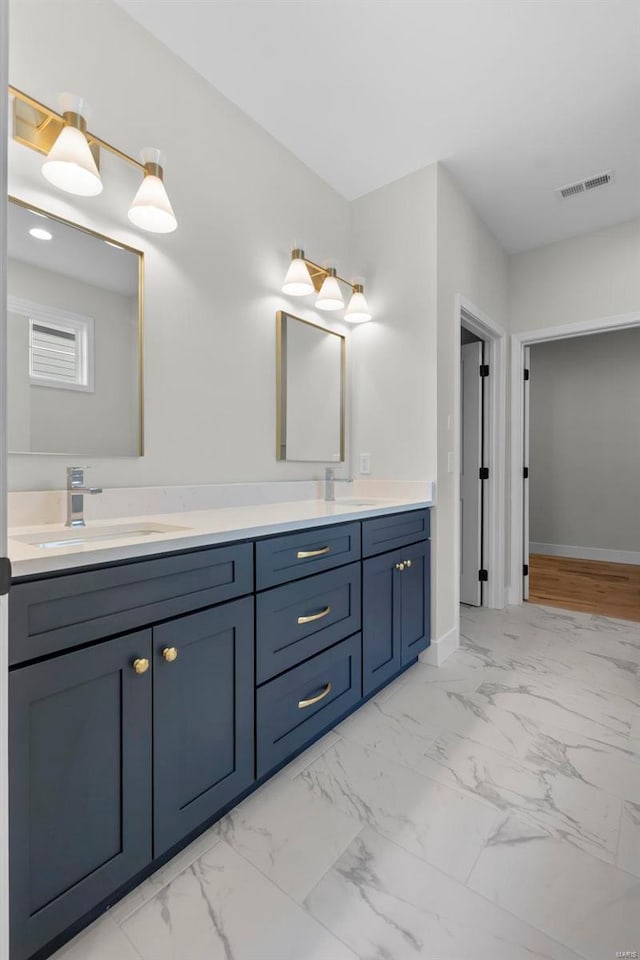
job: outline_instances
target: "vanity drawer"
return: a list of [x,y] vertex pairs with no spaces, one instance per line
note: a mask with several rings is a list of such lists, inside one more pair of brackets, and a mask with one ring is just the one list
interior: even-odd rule
[[360,559],[360,523],[346,523],[336,526],[322,527],[260,541],[256,545],[256,589],[260,590],[297,579]]
[[252,544],[246,543],[116,565],[106,568],[63,575],[14,585],[11,592],[9,658],[12,665],[137,628],[250,593],[253,588],[253,567]]
[[356,634],[259,688],[256,693],[257,776],[261,777],[312,740],[326,728],[332,725],[361,700],[362,688],[361,634]]
[[369,557],[413,543],[429,539],[430,535],[430,513],[428,509],[413,511],[403,512],[365,520],[362,524],[362,557]]
[[260,684],[318,653],[360,629],[361,621],[361,567],[359,562],[260,593],[257,600],[256,637],[256,682]]

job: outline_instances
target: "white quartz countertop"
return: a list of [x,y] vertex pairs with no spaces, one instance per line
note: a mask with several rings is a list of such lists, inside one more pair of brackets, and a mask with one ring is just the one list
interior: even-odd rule
[[[92,521],[84,528],[73,531],[61,524],[13,527],[8,530],[8,551],[14,578],[51,573],[93,565],[110,563],[241,540],[251,539],[307,527],[315,527],[378,516],[386,513],[403,512],[432,506],[434,501],[423,499],[381,499],[357,498],[330,501],[312,500],[218,508]],[[40,547],[37,541],[56,540],[56,535],[75,538],[76,542],[69,545]],[[98,534],[105,537],[78,543],[77,539]],[[135,533],[150,527],[168,528],[155,532]],[[23,538],[35,541],[29,544]]]

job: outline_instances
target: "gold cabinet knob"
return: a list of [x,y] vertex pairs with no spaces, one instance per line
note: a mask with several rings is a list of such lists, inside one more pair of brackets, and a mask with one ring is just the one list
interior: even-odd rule
[[404,570],[405,566],[404,562],[400,562],[395,564],[396,569],[401,572]]
[[162,650],[162,655],[165,660],[170,663],[175,661],[178,656],[178,649],[175,647],[167,647]]
[[412,564],[412,562],[411,560],[407,560],[405,561],[405,565],[407,568],[411,568]]
[[135,672],[140,675],[145,673],[149,669],[150,663],[147,658],[137,658],[133,661],[132,665]]

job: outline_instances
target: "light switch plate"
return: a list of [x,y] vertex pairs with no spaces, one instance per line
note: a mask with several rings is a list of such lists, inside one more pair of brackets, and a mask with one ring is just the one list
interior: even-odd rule
[[370,453],[360,453],[360,464],[359,473],[362,475],[371,475],[371,457]]

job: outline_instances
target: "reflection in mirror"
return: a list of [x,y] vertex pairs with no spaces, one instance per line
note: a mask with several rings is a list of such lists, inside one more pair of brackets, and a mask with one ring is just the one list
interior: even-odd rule
[[8,286],[7,341],[8,447],[10,452],[106,457],[142,455],[142,253],[10,197],[8,208]]
[[345,459],[344,439],[345,427],[345,337],[280,311],[277,317],[277,455],[280,460],[339,462]]

